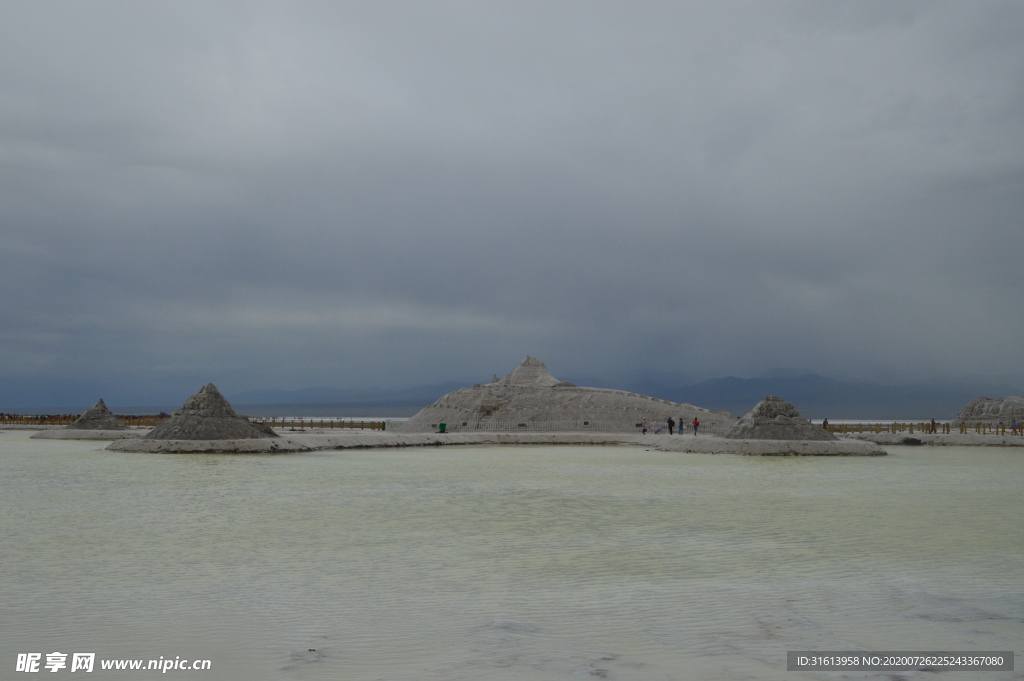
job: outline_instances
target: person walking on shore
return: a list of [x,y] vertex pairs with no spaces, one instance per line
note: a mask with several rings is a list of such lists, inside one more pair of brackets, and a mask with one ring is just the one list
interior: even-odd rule
[[646,417],[643,417],[641,425],[642,429],[642,434],[646,435],[647,433],[648,426]]
[[675,421],[670,417],[669,417],[667,422],[670,436],[671,435],[673,435],[673,429],[675,425]]
[[698,428],[700,424],[699,420],[695,417],[692,423],[694,435],[695,437],[697,434]]

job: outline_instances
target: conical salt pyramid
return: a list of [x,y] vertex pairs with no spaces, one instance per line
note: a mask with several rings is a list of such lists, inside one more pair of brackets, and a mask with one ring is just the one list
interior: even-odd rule
[[101,397],[94,406],[85,412],[66,427],[66,429],[77,430],[122,430],[127,428],[121,423],[105,404]]
[[172,440],[226,440],[265,438],[279,437],[269,426],[253,423],[243,416],[237,415],[231,406],[214,385],[210,382],[185,402],[182,408],[175,413],[172,418],[156,427],[147,435],[145,439]]
[[516,368],[504,377],[500,383],[507,385],[552,387],[560,382],[551,375],[543,361],[528,355]]
[[724,433],[723,437],[735,439],[784,440],[818,440],[827,441],[838,439],[826,430],[803,419],[793,405],[776,396],[768,396],[758,404]]

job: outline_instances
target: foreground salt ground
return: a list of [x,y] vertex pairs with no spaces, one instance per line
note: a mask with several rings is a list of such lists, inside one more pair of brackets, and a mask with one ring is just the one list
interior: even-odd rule
[[164,453],[281,453],[339,449],[469,445],[634,445],[661,451],[695,453],[767,456],[881,456],[887,453],[876,443],[847,439],[835,441],[747,440],[729,439],[708,435],[652,435],[609,433],[540,432],[528,433],[451,433],[335,432],[320,430],[297,433],[281,429],[279,438],[268,439],[218,440],[150,440],[139,438],[117,440],[106,448],[115,451]]
[[[888,650],[897,642],[917,650],[1013,650],[1024,637],[1021,588],[1024,512],[1018,450],[893,447],[887,457],[787,458],[686,455],[638,447],[430,447],[347,450],[284,456],[126,454],[101,450],[108,443],[30,440],[27,433],[0,432],[4,466],[1,495],[7,572],[0,594],[11,617],[1,619],[3,658],[11,660],[18,651],[90,650],[109,657],[168,654],[214,659],[213,672],[194,675],[222,681],[376,679],[439,681],[744,679],[837,681],[838,675],[786,672],[786,650]],[[906,679],[975,680],[982,674],[913,672]],[[987,672],[981,681],[1022,681],[1018,672]],[[891,681],[895,675],[860,673],[849,681]],[[98,670],[88,678],[146,677]]]

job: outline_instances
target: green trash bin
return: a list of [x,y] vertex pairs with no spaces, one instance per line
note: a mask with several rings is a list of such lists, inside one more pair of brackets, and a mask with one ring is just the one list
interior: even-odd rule
[[439,423],[438,425],[439,429],[439,433],[445,433],[447,424],[445,423]]

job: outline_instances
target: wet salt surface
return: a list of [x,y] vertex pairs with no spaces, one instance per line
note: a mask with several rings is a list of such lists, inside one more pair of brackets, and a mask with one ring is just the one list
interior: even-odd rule
[[[99,658],[209,658],[213,670],[188,674],[203,679],[801,679],[978,678],[978,672],[786,673],[786,650],[1018,650],[1024,649],[1024,452],[989,448],[889,448],[888,458],[773,459],[663,453],[632,447],[474,447],[320,452],[282,456],[128,454],[102,451],[104,443],[30,440],[28,432],[0,431],[0,569],[0,678],[12,677],[18,652],[93,652]],[[148,678],[158,673],[95,670],[89,679]],[[1019,672],[984,672],[985,680],[1024,679]]]

